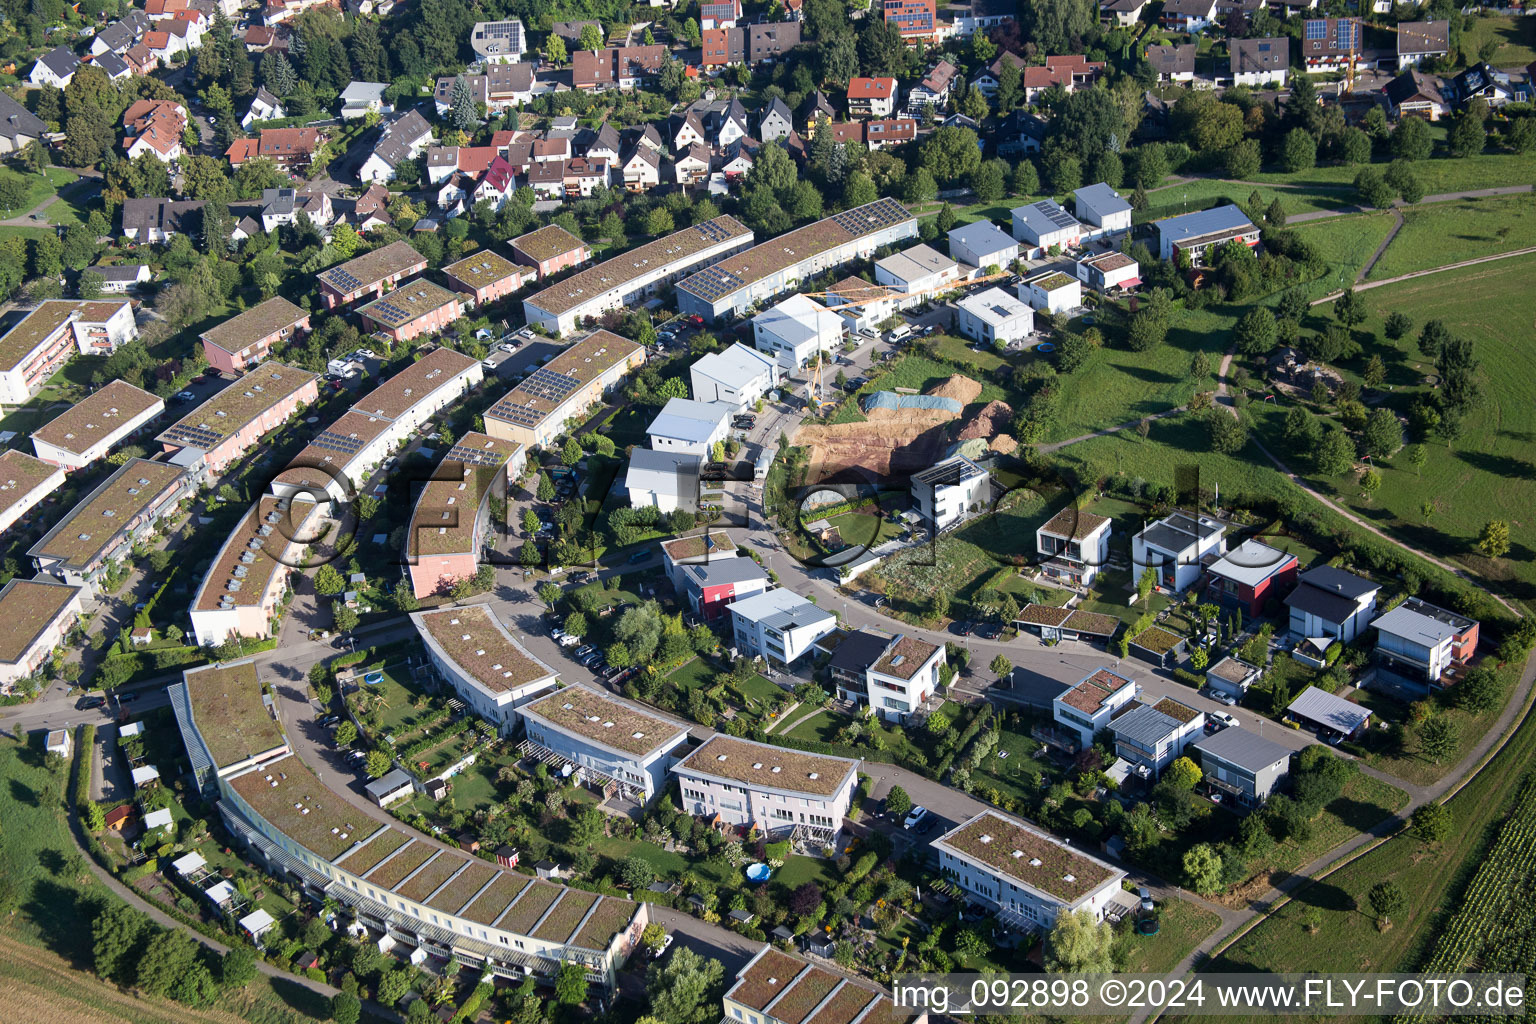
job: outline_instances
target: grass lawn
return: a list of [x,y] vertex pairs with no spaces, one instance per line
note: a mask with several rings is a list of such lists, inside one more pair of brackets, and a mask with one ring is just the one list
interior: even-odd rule
[[1182,899],[1170,899],[1158,904],[1160,931],[1154,936],[1137,935],[1128,925],[1118,936],[1114,947],[1118,970],[1134,973],[1164,974],[1171,970],[1220,924],[1220,918],[1213,912]]
[[958,362],[964,361],[973,363],[986,371],[993,371],[1007,363],[1005,359],[992,351],[979,351],[969,346],[965,339],[947,334],[937,334],[928,340],[937,352],[944,358]]
[[[1481,405],[1465,418],[1461,436],[1449,444],[1435,437],[1427,443],[1428,461],[1416,472],[1402,457],[1378,462],[1383,484],[1374,495],[1363,496],[1352,474],[1332,479],[1312,478],[1312,482],[1373,524],[1444,559],[1457,562],[1526,602],[1536,597],[1536,521],[1528,512],[1536,503],[1531,443],[1536,434],[1536,379],[1530,375],[1526,340],[1536,309],[1536,296],[1529,287],[1536,256],[1522,256],[1403,282],[1362,293],[1372,315],[1360,328],[1372,336],[1355,368],[1372,354],[1380,354],[1388,366],[1389,405],[1403,413],[1426,387],[1421,378],[1434,370],[1411,337],[1393,343],[1382,335],[1382,322],[1389,311],[1401,311],[1413,319],[1415,332],[1427,319],[1440,318],[1454,334],[1472,341],[1480,364]],[[1492,561],[1476,550],[1476,540],[1484,524],[1495,518],[1509,523],[1512,547],[1506,557]],[[1274,450],[1293,462],[1292,468],[1304,472],[1306,468],[1277,435],[1282,410],[1271,408],[1254,417]],[[1216,461],[1202,456],[1202,474]]]
[[1325,210],[1333,210],[1353,204],[1352,177],[1344,184],[1352,187],[1341,190],[1337,188],[1280,188],[1214,179],[1195,179],[1155,189],[1148,193],[1148,207],[1135,215],[1136,223],[1144,223],[1187,210],[1203,208],[1213,200],[1221,197],[1244,205],[1256,190],[1265,208],[1277,197],[1288,216]]
[[385,669],[383,681],[377,685],[361,687],[359,693],[373,697],[380,710],[380,736],[393,736],[396,746],[404,746],[418,738],[423,718],[432,712],[431,707],[416,708],[413,703],[422,693],[411,684],[405,671],[397,672]]
[[[1460,894],[1501,824],[1536,752],[1536,719],[1527,717],[1507,746],[1448,803],[1455,823],[1446,841],[1430,846],[1405,831],[1308,888],[1235,942],[1205,969],[1228,971],[1302,971],[1325,964],[1334,971],[1387,971],[1416,970],[1450,914],[1460,906]],[[1367,908],[1366,892],[1382,878],[1392,878],[1411,898],[1404,914],[1386,931],[1378,930]],[[1304,915],[1315,908],[1321,924],[1313,935],[1303,925]]]
[[[989,218],[998,224],[1011,224],[1012,219],[1011,210],[1034,201],[1040,197],[1013,197],[993,202],[984,202],[963,206],[952,207],[958,226]],[[934,216],[942,209],[943,203],[936,201],[931,203],[921,204],[913,210],[919,217]]]
[[[1080,368],[1056,381],[1061,396],[1045,441],[1059,441],[1125,423],[1184,404],[1197,389],[1197,383],[1187,372],[1195,351],[1205,351],[1213,368],[1218,366],[1236,316],[1219,307],[1207,310],[1178,312],[1166,343],[1148,352],[1136,353],[1116,343],[1094,350]],[[1209,378],[1199,384],[1202,389],[1214,388],[1214,381]]]
[[1042,748],[1042,744],[1021,731],[1007,728],[1000,730],[997,747],[984,763],[972,772],[975,793],[984,795],[989,788],[995,788],[1005,796],[1011,796],[1025,805],[1038,790],[1038,780],[1047,773],[1049,762],[1035,756],[1035,752]]
[[[1480,155],[1461,159],[1440,157],[1418,162],[1414,165],[1414,172],[1424,189],[1426,195],[1431,195],[1536,182],[1536,163],[1527,156],[1505,153]],[[1344,195],[1347,201],[1353,202],[1352,184],[1361,167],[1340,165],[1315,168],[1307,171],[1260,173],[1255,179],[1265,183],[1299,185],[1305,188],[1320,189],[1329,186],[1351,186],[1351,193]],[[1385,170],[1386,161],[1377,164],[1378,169]]]
[[[884,372],[872,376],[870,381],[854,393],[855,399],[875,391],[908,388],[921,392],[938,385],[951,376],[965,372],[952,364],[935,360],[921,354],[909,353],[891,362]],[[995,384],[988,381],[980,381],[982,390],[976,401],[982,403],[995,400],[1009,401],[1011,396]],[[831,422],[846,422],[839,418]],[[856,400],[849,405],[858,405]]]
[[[1328,264],[1326,272],[1302,288],[1314,296],[1350,286],[1394,226],[1394,217],[1387,211],[1326,219],[1297,225],[1294,229],[1297,234],[1315,247]],[[1401,242],[1401,233],[1382,259],[1388,258]]]
[[27,195],[23,202],[14,207],[0,207],[0,217],[9,218],[24,215],[64,186],[77,179],[77,175],[70,171],[55,167],[48,167],[36,174],[24,174],[28,187]]
[[892,523],[877,515],[870,515],[858,512],[850,512],[836,517],[828,522],[838,530],[844,545],[860,546],[875,546],[902,534],[902,529],[898,524]]
[[1497,68],[1524,66],[1536,60],[1536,24],[1527,17],[1481,15],[1468,18],[1460,38],[1461,48],[1468,64],[1475,62],[1479,51],[1484,43],[1495,39],[1501,44],[1488,63]]
[[1536,205],[1530,196],[1498,196],[1427,205],[1404,211],[1404,226],[1370,274],[1371,279],[1382,279],[1529,246],[1536,235]]

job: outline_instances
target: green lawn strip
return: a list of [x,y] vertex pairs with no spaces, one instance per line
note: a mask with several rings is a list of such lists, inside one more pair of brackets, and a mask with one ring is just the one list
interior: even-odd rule
[[[1463,158],[1438,157],[1414,163],[1413,170],[1426,195],[1432,195],[1536,183],[1536,167],[1528,156],[1505,153],[1492,153]],[[1329,186],[1351,186],[1361,167],[1336,165],[1295,172],[1270,172],[1257,175],[1256,180],[1264,183],[1297,185],[1302,187],[1323,189]],[[1386,160],[1375,165],[1378,170],[1385,170]]]
[[[1191,210],[1217,205],[1217,200],[1224,199],[1246,206],[1251,196],[1257,191],[1264,209],[1278,198],[1287,216],[1322,211],[1332,211],[1353,204],[1355,200],[1351,192],[1335,187],[1306,188],[1278,188],[1257,184],[1206,178],[1199,178],[1152,191],[1148,196],[1149,206],[1135,215],[1136,222],[1143,223]],[[1352,184],[1352,178],[1343,184]]]
[[[1377,212],[1334,218],[1295,225],[1294,231],[1313,246],[1328,266],[1323,275],[1302,286],[1304,290],[1314,297],[1352,286],[1357,276],[1391,231],[1396,221],[1390,212]],[[1401,238],[1400,234],[1387,254],[1396,248]]]
[[973,348],[964,339],[946,334],[937,334],[928,340],[936,352],[945,359],[972,362],[988,372],[1007,364],[1008,360],[989,350],[979,351]]
[[1010,796],[1021,803],[1029,801],[1038,790],[1038,782],[1048,771],[1049,763],[1035,756],[1043,744],[1022,732],[1011,728],[1000,729],[997,747],[984,763],[972,771],[974,792],[996,802],[988,790],[995,789],[1003,796]]
[[[1493,840],[1536,752],[1536,719],[1524,718],[1507,744],[1447,803],[1456,823],[1446,841],[1429,846],[1409,832],[1400,833],[1302,891],[1226,949],[1204,969],[1222,971],[1303,971],[1326,963],[1334,971],[1388,971],[1417,969],[1447,918],[1459,907],[1459,895]],[[1389,930],[1377,929],[1365,898],[1371,886],[1388,877],[1410,896],[1407,909]],[[1309,933],[1303,921],[1314,910],[1320,923],[1315,934]]]
[[[1536,473],[1532,472],[1530,439],[1536,435],[1536,379],[1530,374],[1526,338],[1536,310],[1536,296],[1529,287],[1536,254],[1502,260],[1389,285],[1362,293],[1371,315],[1356,331],[1366,343],[1360,357],[1341,366],[1346,375],[1356,377],[1372,354],[1379,354],[1387,365],[1388,406],[1403,415],[1418,396],[1431,390],[1423,378],[1435,370],[1416,345],[1417,330],[1428,319],[1439,318],[1453,334],[1474,342],[1483,401],[1465,419],[1461,436],[1449,445],[1437,437],[1426,441],[1428,460],[1416,471],[1401,454],[1375,463],[1383,481],[1375,494],[1364,495],[1353,472],[1334,479],[1314,475],[1304,452],[1295,452],[1280,436],[1286,401],[1249,405],[1252,420],[1270,448],[1313,485],[1381,529],[1444,560],[1453,561],[1501,585],[1519,599],[1529,601],[1536,592],[1536,560],[1514,554],[1536,548],[1536,520],[1528,512],[1536,503]],[[1475,548],[1482,526],[1494,518],[1509,523],[1513,554],[1497,560],[1488,559]],[[1382,322],[1390,311],[1401,311],[1413,319],[1414,333],[1396,342],[1385,339]],[[1202,478],[1217,465],[1217,457],[1201,454]],[[1331,311],[1331,305],[1313,308],[1316,325]]]
[[1536,245],[1536,205],[1530,196],[1496,196],[1425,205],[1405,210],[1403,227],[1372,271],[1369,279],[1378,280]]
[[8,208],[0,207],[0,218],[8,219],[24,215],[78,177],[75,173],[56,167],[46,167],[40,173],[24,175],[28,186],[28,192],[23,202],[16,207]]
[[1119,929],[1115,949],[1118,970],[1131,973],[1167,974],[1220,924],[1220,917],[1213,912],[1184,899],[1173,898],[1157,903],[1160,930],[1153,936],[1138,935],[1130,928]]

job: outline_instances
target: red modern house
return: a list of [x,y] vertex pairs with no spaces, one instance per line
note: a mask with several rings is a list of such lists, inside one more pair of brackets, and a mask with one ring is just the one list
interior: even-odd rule
[[1264,614],[1266,602],[1273,598],[1278,608],[1279,601],[1295,586],[1299,566],[1298,557],[1250,538],[1211,564],[1208,570],[1207,598],[1225,608],[1238,608],[1252,618]]
[[732,601],[764,591],[770,583],[767,573],[751,558],[737,556],[681,566],[682,591],[695,614],[706,621],[716,619]]

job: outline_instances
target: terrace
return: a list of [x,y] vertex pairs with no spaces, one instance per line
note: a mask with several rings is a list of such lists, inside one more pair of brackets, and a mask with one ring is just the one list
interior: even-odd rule
[[645,757],[670,744],[687,731],[680,726],[643,712],[639,708],[582,686],[569,686],[523,707],[523,714],[543,719],[558,728],[604,746],[638,757]]
[[933,844],[983,864],[1038,891],[1067,902],[1073,902],[1085,896],[1111,877],[1112,872],[1106,865],[1078,853],[1058,841],[994,812],[987,811],[937,840]]
[[283,834],[318,857],[331,861],[381,828],[363,812],[352,808],[325,786],[297,757],[288,756],[261,769],[253,770],[230,780],[230,786],[254,812]]

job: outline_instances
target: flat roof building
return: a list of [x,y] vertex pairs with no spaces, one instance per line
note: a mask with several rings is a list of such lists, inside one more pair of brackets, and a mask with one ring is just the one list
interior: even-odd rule
[[1053,200],[1047,199],[1011,210],[1013,237],[1028,246],[1030,254],[1055,248],[1067,249],[1076,246],[1087,232],[1084,226]]
[[472,305],[479,306],[496,301],[520,289],[526,281],[534,279],[534,274],[517,266],[505,258],[489,250],[483,250],[478,253],[444,267],[442,272],[449,280],[454,289],[472,296]]
[[456,581],[472,577],[478,569],[484,539],[490,528],[489,513],[492,496],[505,498],[509,482],[521,473],[526,463],[526,450],[523,445],[470,431],[451,448],[419,492],[405,539],[405,555],[415,597],[422,598],[451,589]]
[[575,330],[583,319],[593,318],[614,309],[634,306],[657,289],[673,283],[699,268],[749,248],[753,240],[753,232],[731,216],[722,216],[677,231],[574,274],[524,300],[524,311],[527,322],[563,335]]
[[33,446],[38,458],[68,470],[80,469],[103,457],[117,444],[163,413],[165,406],[163,399],[121,380],[113,380],[70,407],[32,434]]
[[1197,740],[1191,745],[1199,754],[1204,784],[1235,799],[1240,807],[1253,807],[1262,805],[1288,775],[1292,752],[1289,748],[1244,729],[1227,728]]
[[982,291],[965,296],[957,302],[957,325],[960,333],[978,342],[991,345],[1005,344],[1024,339],[1033,332],[1033,310],[1026,304],[1000,288],[990,287]]
[[466,304],[460,293],[451,291],[425,279],[417,279],[401,284],[388,293],[362,306],[357,312],[365,328],[396,342],[406,341],[441,330],[465,314]]
[[836,629],[836,617],[806,598],[784,588],[762,592],[728,604],[736,647],[742,657],[762,656],[767,661],[783,666],[794,665],[818,641]]
[[875,261],[875,278],[877,283],[884,286],[900,296],[896,299],[895,308],[906,308],[931,299],[939,292],[951,285],[957,287],[961,284],[962,272],[958,263],[924,243]]
[[515,238],[509,243],[515,263],[534,268],[538,280],[543,280],[570,268],[589,262],[592,256],[590,246],[578,237],[559,225],[551,224]]
[[12,579],[0,589],[0,691],[10,693],[16,683],[38,671],[64,639],[81,614],[83,588],[41,577],[32,580]]
[[690,399],[670,398],[647,428],[651,448],[656,451],[675,452],[710,457],[712,446],[725,439],[733,409],[722,403],[695,401]]
[[62,468],[16,450],[7,450],[0,454],[0,532],[8,530],[64,483],[66,474]]
[[234,636],[258,639],[272,635],[293,566],[298,565],[298,555],[318,534],[324,518],[317,503],[262,496],[231,533],[204,575],[188,611],[198,646],[217,645]]
[[106,355],[138,335],[131,302],[124,300],[47,300],[38,305],[0,337],[0,404],[24,404],[74,354]]
[[736,315],[765,300],[790,290],[800,281],[872,254],[878,249],[918,234],[916,217],[895,199],[883,198],[789,232],[708,267],[681,282],[677,288],[677,302],[682,313],[697,315],[712,323],[724,315]]
[[323,304],[329,309],[347,305],[368,294],[381,296],[396,283],[427,268],[427,259],[404,241],[396,241],[317,274]]
[[804,295],[794,295],[752,318],[755,345],[758,349],[773,354],[780,369],[795,369],[803,366],[820,351],[835,352],[840,345],[846,330],[844,318]]
[[1159,257],[1164,260],[1172,260],[1178,252],[1188,253],[1194,266],[1202,265],[1211,249],[1237,239],[1250,247],[1258,244],[1259,230],[1236,204],[1227,204],[1205,210],[1163,219],[1153,223],[1159,238]]
[[186,744],[192,769],[202,792],[212,792],[214,779],[288,755],[290,747],[277,716],[274,694],[259,678],[253,658],[182,670],[182,680],[168,687],[171,706]]
[[990,222],[982,220],[954,228],[948,232],[949,252],[953,259],[974,268],[984,269],[994,266],[1005,271],[1019,258],[1019,242]]
[[285,298],[275,296],[203,332],[201,338],[208,363],[223,373],[240,374],[267,359],[273,346],[309,330],[310,314]]
[[1002,922],[1048,932],[1061,914],[1085,911],[1095,920],[1102,920],[1126,873],[1017,818],[986,809],[932,842],[931,848],[938,853],[941,871],[972,896],[997,909]]
[[698,506],[699,486],[703,457],[693,454],[656,451],[636,446],[631,452],[624,485],[631,507],[655,507],[662,515],[678,510],[695,512]]
[[601,399],[631,371],[644,363],[645,350],[638,343],[601,329],[577,341],[527,377],[485,413],[486,432],[492,437],[514,441],[527,446],[545,447],[566,429],[566,424]]
[[710,352],[699,358],[690,368],[692,398],[698,401],[724,404],[736,413],[745,412],[779,381],[780,369],[776,361],[761,353],[737,342],[720,352]]
[[681,809],[687,814],[739,826],[754,825],[771,836],[797,835],[822,845],[833,845],[850,807],[860,760],[797,751],[715,733],[670,769],[680,782]]
[[177,509],[179,501],[193,492],[191,476],[178,466],[135,458],[124,464],[80,502],[27,552],[39,572],[94,593],[99,579],[110,562],[126,554],[133,544],[150,532],[158,521]]
[[573,765],[580,780],[606,793],[622,795],[645,805],[665,787],[669,753],[687,738],[687,727],[618,698],[583,685],[572,685],[522,706],[528,740]]
[[219,473],[298,411],[318,399],[319,374],[268,361],[223,389],[159,434],[156,440],[179,461],[198,464],[211,473]]
[[558,684],[558,674],[526,649],[500,621],[483,605],[415,612],[411,617],[437,671],[480,717],[495,724],[503,735],[511,735],[519,720],[518,710]]

